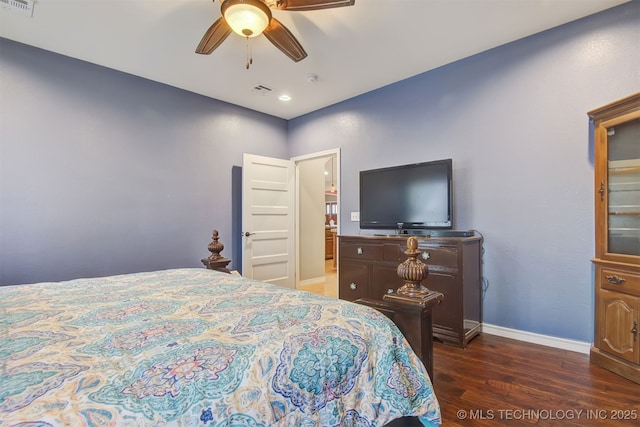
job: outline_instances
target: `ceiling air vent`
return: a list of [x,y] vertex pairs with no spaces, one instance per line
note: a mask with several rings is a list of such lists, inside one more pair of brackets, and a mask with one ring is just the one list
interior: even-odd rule
[[[263,95],[265,95],[272,92],[272,89],[263,85],[259,84],[257,85],[255,85],[251,90],[256,93]],[[0,1],[4,1],[2,0],[0,0]]]
[[26,16],[30,17],[32,16],[34,0],[0,0],[0,6],[5,9],[7,9]]

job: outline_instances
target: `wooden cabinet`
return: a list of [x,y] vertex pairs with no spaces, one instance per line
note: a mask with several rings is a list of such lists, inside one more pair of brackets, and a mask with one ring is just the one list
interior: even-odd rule
[[[463,347],[480,332],[482,319],[481,259],[481,236],[461,238],[438,238],[418,237],[418,249],[422,251],[421,258],[428,265],[429,274],[423,285],[444,295],[444,299],[433,311],[433,336],[445,342]],[[407,258],[405,254],[407,236],[394,235],[390,236],[339,236],[338,248],[339,298],[352,301],[361,298],[382,300],[384,295],[392,293],[402,285],[402,281],[397,274],[397,266]]]
[[335,255],[335,240],[336,232],[330,228],[325,228],[325,260],[333,259]]
[[594,124],[595,178],[595,259],[595,318],[594,341],[590,354],[592,362],[640,384],[640,176],[640,93],[589,112]]

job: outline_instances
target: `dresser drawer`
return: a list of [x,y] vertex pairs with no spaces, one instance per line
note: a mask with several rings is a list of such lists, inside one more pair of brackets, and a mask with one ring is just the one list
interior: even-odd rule
[[390,244],[382,244],[382,250],[383,256],[382,260],[386,262],[390,262],[396,264],[396,266],[408,258],[404,252],[406,251],[406,245],[402,245],[394,243]]
[[374,264],[372,267],[369,296],[370,298],[382,300],[383,296],[393,292],[403,285],[403,280],[397,275],[397,266],[388,264]]
[[369,276],[369,267],[365,264],[353,261],[344,260],[340,262],[339,283],[339,298],[344,300],[353,301],[360,298],[364,298],[368,296]]
[[640,275],[629,272],[605,268],[601,269],[600,276],[601,289],[605,289],[640,296]]
[[429,266],[441,266],[451,268],[458,268],[458,258],[459,252],[457,246],[440,246],[436,247],[425,245],[419,245],[419,249],[422,253],[420,259]]
[[364,260],[378,260],[382,259],[383,250],[382,245],[363,243],[342,243],[339,249],[340,253],[340,257]]

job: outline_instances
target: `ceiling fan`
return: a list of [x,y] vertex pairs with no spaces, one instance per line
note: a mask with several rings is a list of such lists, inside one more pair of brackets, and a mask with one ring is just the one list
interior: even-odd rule
[[[296,38],[282,23],[272,16],[271,8],[275,9],[293,11],[303,11],[325,9],[354,5],[355,0],[219,0],[222,2],[221,9],[222,16],[214,22],[206,32],[196,49],[196,53],[203,54],[210,54],[229,36],[232,31],[248,39],[259,35],[263,33],[270,42],[295,62],[301,61],[307,54]],[[249,57],[247,63],[247,69],[252,61]]]

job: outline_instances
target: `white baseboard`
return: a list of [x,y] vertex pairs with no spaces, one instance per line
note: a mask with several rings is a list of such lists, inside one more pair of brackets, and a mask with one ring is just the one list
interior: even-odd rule
[[585,354],[589,354],[591,343],[561,338],[512,329],[494,325],[483,323],[482,328],[482,332],[487,334],[501,336],[507,338],[523,341],[546,346]]
[[313,284],[324,283],[325,281],[325,276],[321,276],[319,277],[303,280],[298,281],[298,286],[315,285]]

